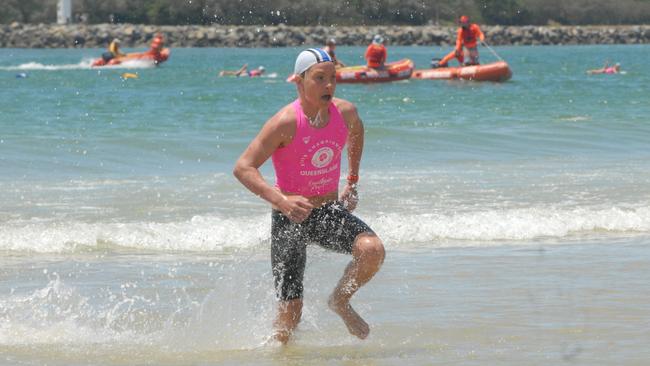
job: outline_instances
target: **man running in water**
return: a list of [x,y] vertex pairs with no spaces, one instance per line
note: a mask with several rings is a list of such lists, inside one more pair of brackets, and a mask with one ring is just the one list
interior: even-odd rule
[[479,26],[474,23],[470,23],[469,17],[464,15],[459,18],[460,27],[457,32],[456,48],[443,58],[437,65],[433,65],[434,68],[439,67],[448,67],[448,62],[453,59],[456,58],[462,67],[464,64],[464,56],[463,47],[467,48],[469,54],[470,60],[466,65],[479,65],[479,56],[477,46],[477,40],[484,41],[485,37]]
[[[367,283],[381,267],[385,254],[382,242],[366,224],[351,213],[357,205],[357,186],[364,139],[364,128],[353,103],[334,97],[336,82],[335,66],[328,54],[320,49],[307,49],[298,55],[294,68],[298,97],[270,118],[237,161],[233,174],[252,192],[270,203],[272,207],[271,260],[276,292],[279,301],[274,334],[275,339],[285,344],[300,321],[303,304],[303,277],[306,261],[306,244],[315,243],[327,249],[352,255],[352,259],[329,298],[329,307],[341,317],[350,333],[364,340],[369,335],[369,326],[350,305],[350,300],[360,287]],[[275,187],[268,184],[258,170],[270,157],[273,161],[276,177]],[[347,143],[348,173],[345,187],[340,195],[338,190],[343,149]]]

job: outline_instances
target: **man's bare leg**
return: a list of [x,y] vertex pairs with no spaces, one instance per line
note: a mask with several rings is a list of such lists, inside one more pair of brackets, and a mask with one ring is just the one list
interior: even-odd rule
[[329,299],[329,307],[341,317],[350,333],[361,339],[365,339],[369,333],[369,326],[358,314],[351,306],[349,302],[351,297],[378,272],[384,260],[385,254],[384,248],[382,242],[375,234],[369,233],[364,233],[358,235],[353,246],[353,258],[346,268],[342,277],[331,295]]
[[284,344],[287,343],[291,335],[299,323],[301,318],[301,313],[303,304],[302,299],[295,299],[291,300],[278,302],[278,311],[276,319],[274,323],[275,332],[272,338]]

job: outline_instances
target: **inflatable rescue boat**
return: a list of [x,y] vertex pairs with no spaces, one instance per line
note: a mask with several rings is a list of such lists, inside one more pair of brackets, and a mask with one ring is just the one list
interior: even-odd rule
[[149,61],[156,65],[165,62],[169,58],[170,52],[169,48],[164,48],[159,52],[150,50],[140,53],[130,53],[123,57],[119,57],[113,58],[107,61],[103,58],[99,58],[94,60],[91,66],[94,67],[100,67],[109,65],[119,65],[125,62],[137,60],[144,61]]
[[508,64],[504,61],[493,62],[493,63],[469,66],[455,67],[447,67],[428,69],[415,70],[411,78],[418,79],[447,80],[454,79],[458,79],[478,81],[484,81],[503,82],[508,80],[512,77],[512,72]]
[[385,68],[381,70],[372,69],[364,65],[340,68],[336,72],[336,79],[338,83],[365,83],[388,82],[407,79],[411,78],[414,68],[414,63],[409,59],[403,59],[401,60],[385,64]]

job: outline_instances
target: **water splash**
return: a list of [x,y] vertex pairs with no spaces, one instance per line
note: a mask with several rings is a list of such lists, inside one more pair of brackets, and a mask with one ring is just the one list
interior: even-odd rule
[[[62,64],[58,65],[44,64],[35,61],[29,62],[14,66],[0,66],[0,70],[9,71],[48,71],[71,70],[76,70],[91,69],[92,68],[93,59],[85,59],[75,64]],[[154,62],[150,60],[129,60],[117,65],[111,65],[103,66],[97,69],[133,69],[152,68],[156,66]]]
[[[260,267],[240,260],[226,264],[222,262],[215,265],[204,262],[183,263],[158,261],[154,263],[131,257],[128,263],[110,261],[79,268],[69,265],[58,269],[70,271],[64,275],[43,270],[46,283],[40,287],[23,286],[0,296],[0,349],[4,347],[60,346],[71,348],[99,344],[109,347],[134,346],[151,346],[176,352],[202,352],[215,349],[224,350],[252,349],[258,347],[271,332],[274,302],[269,271],[260,272]],[[100,269],[111,272],[108,278],[95,272]],[[32,283],[42,281],[38,274],[32,272]]]

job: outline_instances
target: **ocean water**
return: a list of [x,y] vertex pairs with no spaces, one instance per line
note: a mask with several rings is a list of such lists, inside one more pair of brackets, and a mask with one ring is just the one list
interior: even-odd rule
[[[633,46],[559,46],[494,48],[513,70],[513,78],[504,84],[413,80],[379,85],[337,85],[336,96],[355,102],[367,131],[360,182],[361,201],[357,213],[383,238],[388,254],[383,270],[355,297],[353,304],[371,325],[371,336],[363,342],[348,335],[341,321],[327,310],[326,300],[349,258],[310,247],[303,319],[292,343],[285,348],[266,343],[275,311],[269,255],[270,208],[240,185],[231,173],[234,162],[267,119],[296,97],[294,85],[285,82],[299,49],[173,49],[170,60],[158,68],[140,64],[96,70],[88,65],[102,50],[44,50],[0,49],[0,364],[308,364],[321,365],[536,364],[640,365],[648,363],[650,250],[650,80],[644,60],[650,59],[650,45]],[[419,47],[389,47],[389,59],[410,58],[422,69],[448,49]],[[244,63],[266,66],[268,78],[218,77],[220,69],[238,69]],[[584,70],[601,67],[605,60],[622,63],[623,75],[587,75]],[[339,47],[337,54],[347,64],[362,63],[363,47]],[[261,170],[270,182],[274,177],[269,162]],[[482,62],[494,60],[493,54],[482,48]],[[124,72],[136,73],[138,78],[121,78]]]

